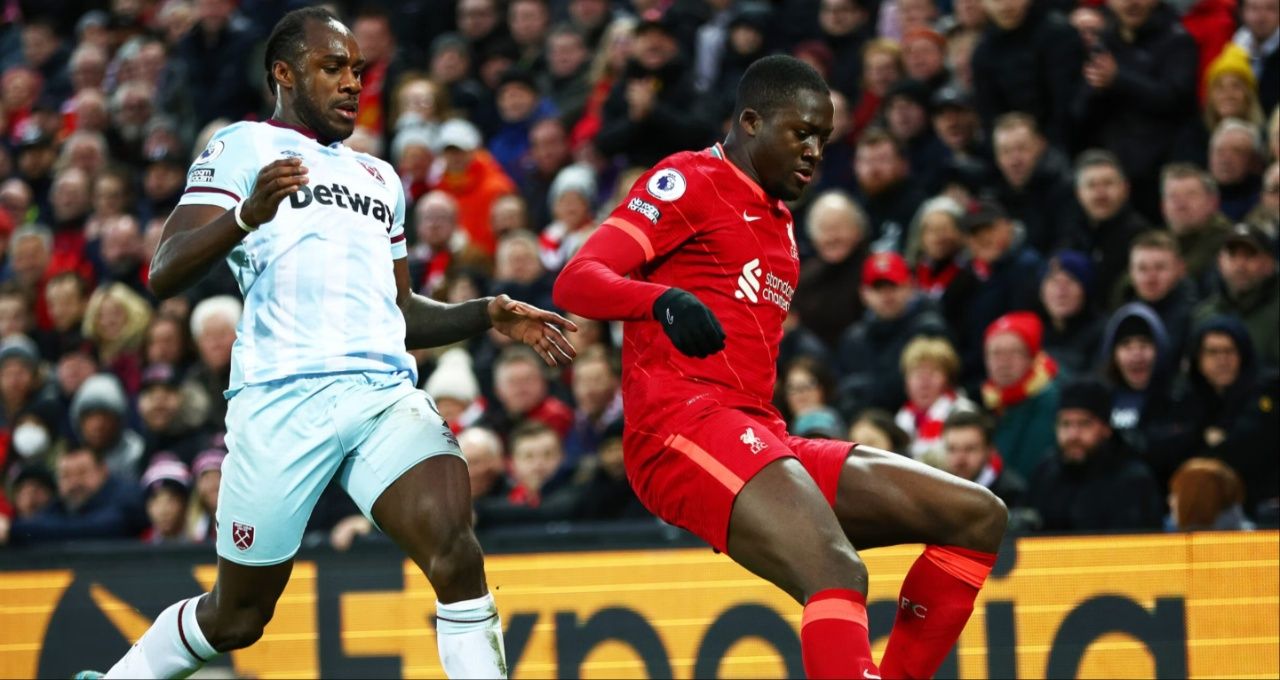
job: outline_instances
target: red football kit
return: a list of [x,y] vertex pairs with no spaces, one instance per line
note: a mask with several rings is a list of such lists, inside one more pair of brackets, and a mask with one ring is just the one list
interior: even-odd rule
[[[839,473],[852,447],[848,442],[791,437],[772,402],[779,344],[798,277],[799,263],[791,212],[734,165],[719,144],[704,151],[672,154],[639,178],[627,196],[561,273],[555,290],[557,305],[591,319],[624,319],[623,394],[626,422],[624,454],[628,477],[639,498],[656,516],[693,532],[723,552],[734,498],[749,479],[776,458],[797,457],[830,503],[834,501]],[[726,334],[724,350],[701,360],[679,353],[652,314],[655,300],[671,286],[691,292],[716,315]]]

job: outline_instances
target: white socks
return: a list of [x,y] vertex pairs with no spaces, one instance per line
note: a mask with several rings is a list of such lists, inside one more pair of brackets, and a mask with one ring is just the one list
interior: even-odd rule
[[483,597],[449,604],[437,602],[437,637],[440,660],[448,678],[507,678],[507,669],[501,624],[492,595],[487,592]]
[[218,654],[207,641],[196,620],[196,608],[203,595],[173,604],[158,616],[151,627],[133,646],[122,659],[105,674],[104,678],[185,678]]

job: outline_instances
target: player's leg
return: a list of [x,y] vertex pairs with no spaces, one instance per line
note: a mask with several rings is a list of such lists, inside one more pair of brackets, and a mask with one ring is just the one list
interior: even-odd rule
[[728,529],[728,555],[744,567],[780,587],[804,605],[801,633],[802,657],[808,678],[836,677],[849,678],[879,677],[871,653],[866,617],[867,569],[837,523],[828,503],[800,463],[792,458],[781,458],[761,470],[743,486],[734,505]]
[[164,611],[125,656],[106,674],[106,678],[185,677],[216,655],[251,645],[260,638],[291,573],[292,559],[300,545],[305,524],[318,497],[342,461],[341,450],[334,445],[334,427],[326,409],[322,407],[325,380],[300,379],[287,386],[245,388],[229,402],[227,443],[230,451],[223,465],[217,521],[218,574],[213,591],[178,602]]
[[423,392],[407,387],[393,389],[401,397],[370,420],[353,453],[338,475],[340,482],[365,513],[413,559],[431,583],[437,595],[437,640],[442,666],[451,678],[505,677],[506,666],[501,624],[494,602],[486,587],[482,553],[472,527],[472,505],[467,467],[454,438]]
[[885,678],[932,678],[962,632],[972,612],[974,601],[993,564],[1007,524],[1007,512],[1002,502],[984,487],[898,455],[859,445],[849,454],[840,471],[835,507],[838,519],[852,542],[860,548],[918,542],[927,544],[924,552],[909,571],[901,590],[896,620],[880,665]]

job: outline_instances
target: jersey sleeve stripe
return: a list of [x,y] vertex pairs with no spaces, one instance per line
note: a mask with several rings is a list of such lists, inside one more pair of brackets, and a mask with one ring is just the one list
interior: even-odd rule
[[741,490],[745,483],[740,477],[697,444],[678,434],[674,434],[664,443],[669,447],[683,454],[717,480],[735,495]]
[[826,599],[811,602],[805,606],[802,617],[802,629],[811,623],[821,620],[835,619],[851,621],[865,628],[869,625],[866,612],[857,608],[852,601],[837,599]]
[[402,242],[406,240],[406,237],[404,233],[402,233],[395,236],[390,239],[390,243],[394,244]]
[[992,567],[984,565],[957,553],[935,546],[930,546],[924,551],[924,556],[941,569],[958,580],[980,589]]
[[194,186],[186,189],[183,193],[215,193],[224,194],[232,198],[238,202],[242,200],[240,196],[231,191],[216,187],[210,187]]
[[613,216],[605,220],[602,224],[616,227],[631,237],[640,245],[644,252],[646,262],[653,260],[655,256],[655,251],[649,237],[638,227],[617,216]]

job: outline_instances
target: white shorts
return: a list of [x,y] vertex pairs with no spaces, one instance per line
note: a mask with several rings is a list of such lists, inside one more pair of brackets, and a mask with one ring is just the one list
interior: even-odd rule
[[272,565],[290,559],[298,550],[306,524],[322,491],[335,477],[365,515],[372,520],[372,506],[384,490],[418,462],[441,453],[461,456],[456,440],[427,395],[399,374],[342,373],[292,378],[240,388],[228,401],[226,441],[229,453],[223,465],[217,512],[217,554],[227,560],[250,566]]

